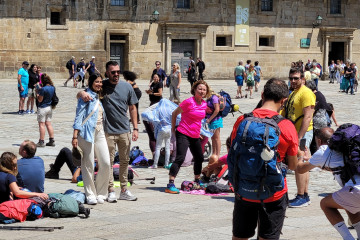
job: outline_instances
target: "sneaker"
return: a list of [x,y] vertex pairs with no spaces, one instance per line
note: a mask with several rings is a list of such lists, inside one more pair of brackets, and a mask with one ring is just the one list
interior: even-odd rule
[[64,87],[67,87],[67,82],[64,82]]
[[295,199],[289,201],[289,207],[292,208],[299,208],[308,206],[308,203],[305,197],[300,197],[298,194]]
[[98,196],[97,199],[97,203],[99,204],[103,204],[104,202],[104,198],[102,196]]
[[87,197],[87,199],[86,203],[89,205],[96,205],[98,203],[97,199],[93,196],[89,196],[91,197]]
[[177,189],[173,183],[169,183],[168,185],[167,183],[167,186],[165,190],[166,193],[177,194],[179,194],[179,189]]
[[113,203],[117,202],[116,193],[114,192],[109,192],[107,200],[109,203]]
[[59,173],[55,170],[53,166],[55,165],[51,164],[50,165],[50,169],[49,171],[45,173],[45,178],[54,179],[59,179]]
[[31,114],[30,110],[26,110],[25,113],[26,114]]
[[40,141],[35,145],[38,147],[45,147],[46,146],[44,142],[45,141]]
[[25,110],[19,110],[18,113],[19,115],[23,115],[24,111]]
[[46,146],[50,146],[55,147],[55,141],[48,141],[50,142],[46,143]]
[[312,204],[311,203],[310,198],[308,194],[304,194],[304,198],[305,198],[308,205]]
[[133,196],[129,190],[124,191],[126,192],[120,192],[119,200],[135,201],[137,200],[137,196],[136,198],[134,195]]
[[163,167],[166,169],[170,169],[172,164],[171,162],[169,165]]
[[31,115],[32,114],[35,114],[35,111],[34,110],[30,110]]
[[150,169],[157,169],[157,166],[156,165],[152,165],[152,166],[147,167]]

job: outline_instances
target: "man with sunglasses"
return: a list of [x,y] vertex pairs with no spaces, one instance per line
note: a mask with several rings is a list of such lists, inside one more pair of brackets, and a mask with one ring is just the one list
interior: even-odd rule
[[[127,185],[128,181],[127,177],[128,171],[129,156],[131,141],[135,141],[138,139],[137,116],[137,112],[135,104],[138,103],[138,100],[132,86],[128,83],[119,79],[120,73],[120,67],[116,61],[110,61],[106,63],[106,75],[108,79],[103,80],[102,93],[103,97],[101,100],[106,115],[104,129],[110,154],[111,168],[109,179],[109,192],[107,200],[109,202],[117,202],[117,200],[114,188],[113,169],[112,170],[115,154],[115,149],[117,144],[120,162],[119,176],[121,187],[120,200],[134,201],[138,199],[127,190]],[[89,101],[91,98],[86,92],[82,91],[77,95],[85,101]],[[130,137],[130,124],[127,115],[127,110],[129,109],[131,121],[133,125],[132,137]]]
[[[302,69],[298,68],[291,68],[289,72],[289,79],[291,86],[290,86],[293,91],[289,96],[284,108],[281,113],[285,117],[293,122],[298,133],[299,143],[301,139],[305,139],[305,145],[308,149],[313,137],[313,121],[312,121],[314,110],[316,98],[314,93],[310,89],[305,86],[304,75]],[[296,170],[295,173],[297,188],[297,196],[293,199],[289,201],[289,207],[304,207],[310,204],[310,199],[308,193],[309,176],[309,172],[303,174],[299,174]]]
[[157,74],[160,76],[160,83],[163,84],[164,88],[166,87],[166,83],[167,77],[165,70],[164,71],[161,67],[161,63],[160,61],[156,61],[155,64],[156,68],[154,69],[152,74],[151,77],[150,81],[152,81],[154,75]]

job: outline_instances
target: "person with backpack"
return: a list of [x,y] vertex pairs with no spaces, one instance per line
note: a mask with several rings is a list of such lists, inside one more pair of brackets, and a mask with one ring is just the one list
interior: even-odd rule
[[287,182],[285,176],[286,168],[285,161],[290,169],[295,169],[297,164],[298,142],[297,132],[293,124],[288,120],[279,115],[279,111],[286,100],[288,96],[288,89],[287,84],[283,80],[272,78],[265,85],[262,94],[263,105],[251,113],[239,117],[234,126],[231,135],[231,147],[227,157],[228,167],[228,174],[229,180],[234,187],[235,197],[235,202],[233,216],[233,239],[241,239],[250,238],[255,234],[255,230],[258,224],[258,236],[262,239],[279,239],[285,216],[285,212],[288,204],[287,191]]
[[235,82],[236,82],[238,87],[237,92],[237,94],[235,98],[238,99],[243,98],[242,91],[243,82],[246,77],[246,71],[243,65],[243,61],[239,61],[238,66],[236,66],[234,72]]
[[[185,100],[176,108],[172,114],[172,120],[171,124],[172,130],[172,134],[176,136],[176,157],[174,162],[171,166],[169,174],[169,182],[165,190],[166,193],[177,194],[180,192],[178,188],[176,188],[174,182],[182,164],[184,162],[187,150],[189,147],[194,159],[194,168],[195,182],[200,185],[200,176],[202,168],[202,164],[204,159],[200,139],[201,123],[206,114],[206,102],[202,99],[208,97],[210,92],[209,86],[204,80],[200,80],[195,82],[191,89],[191,93],[193,96]],[[181,114],[181,120],[175,132],[175,130],[177,116]]]
[[[220,157],[221,146],[220,133],[220,129],[223,128],[223,120],[220,113],[220,101],[219,97],[222,97],[218,94],[217,94],[212,90],[210,90],[211,94],[209,98],[206,101],[207,105],[206,112],[206,122],[208,125],[209,130],[213,133],[212,140],[213,154],[217,156],[218,157]],[[223,105],[227,103],[222,102],[222,106]]]
[[69,77],[64,83],[65,88],[67,86],[67,82],[71,80],[72,79],[74,83],[74,87],[75,85],[75,78],[74,78],[76,70],[76,66],[77,66],[75,62],[75,58],[73,55],[72,57],[66,64],[66,68],[68,69],[69,73]]
[[[250,63],[247,74],[247,79],[246,84],[248,88],[250,93],[250,97],[248,98],[253,99],[252,95],[253,93],[253,88],[255,84],[255,78],[257,75],[256,71],[255,70],[253,65],[251,64]],[[247,95],[247,93],[245,96],[246,99]]]
[[[341,214],[340,214],[339,209],[344,209],[349,217],[353,227],[355,228],[358,239],[360,236],[360,175],[354,166],[352,170],[356,173],[349,179],[341,178],[345,175],[347,163],[344,160],[344,153],[340,151],[334,150],[331,146],[332,140],[336,140],[336,132],[341,132],[342,127],[347,128],[342,125],[334,134],[334,130],[328,127],[325,127],[315,132],[315,139],[318,149],[308,162],[306,157],[300,157],[296,172],[303,173],[307,172],[316,167],[332,172],[336,180],[342,188],[334,193],[328,195],[320,201],[321,208],[329,221],[344,239],[354,239],[354,238],[348,229]],[[346,130],[342,132],[346,134]],[[347,156],[346,159],[350,159]]]
[[[50,77],[45,73],[41,76],[42,88],[37,89],[37,99],[39,103],[38,106],[37,116],[37,120],[39,125],[39,129],[40,135],[39,142],[37,143],[37,147],[55,146],[54,133],[53,127],[51,123],[53,106],[52,105],[53,97],[55,93],[55,88],[53,83]],[[49,136],[49,142],[45,144],[45,128],[47,129]]]
[[[298,140],[304,139],[306,147],[309,148],[313,137],[313,114],[315,110],[316,98],[315,94],[308,88],[304,84],[304,74],[301,69],[297,68],[291,68],[289,72],[289,79],[293,92],[289,96],[284,108],[282,109],[281,114],[286,118],[292,121],[298,133]],[[299,174],[295,171],[296,182],[297,186],[297,194],[295,198],[289,201],[290,202],[289,207],[303,207],[307,206],[310,202],[310,198],[308,194],[309,177],[309,173]]]

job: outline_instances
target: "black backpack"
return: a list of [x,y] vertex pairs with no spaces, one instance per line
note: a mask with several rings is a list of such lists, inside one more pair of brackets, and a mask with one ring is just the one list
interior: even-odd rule
[[66,68],[70,70],[72,69],[72,62],[70,59],[66,64]]
[[342,125],[335,131],[333,135],[329,141],[329,149],[337,151],[343,154],[344,163],[344,167],[331,168],[334,174],[340,174],[340,177],[343,183],[344,184],[351,179],[355,185],[356,182],[353,177],[355,174],[360,175],[360,126],[355,124],[347,123]]

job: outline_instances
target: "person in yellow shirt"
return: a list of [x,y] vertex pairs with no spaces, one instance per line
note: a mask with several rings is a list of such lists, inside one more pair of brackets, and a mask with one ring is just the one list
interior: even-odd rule
[[[312,121],[316,99],[315,94],[308,88],[304,84],[304,74],[301,69],[297,68],[291,68],[289,74],[289,80],[291,84],[291,88],[294,89],[290,95],[281,113],[285,117],[293,122],[298,133],[299,142],[300,144],[300,140],[304,138],[306,142],[305,145],[308,149],[313,137],[313,121]],[[289,201],[289,207],[302,207],[306,206],[310,203],[310,199],[308,193],[309,176],[309,172],[304,174],[300,174],[295,171],[296,182],[297,186],[297,196],[293,199]]]

